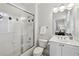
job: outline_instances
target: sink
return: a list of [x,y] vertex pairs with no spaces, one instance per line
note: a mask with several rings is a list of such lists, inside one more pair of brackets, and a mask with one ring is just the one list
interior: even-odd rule
[[53,42],[51,41],[56,42],[63,43],[72,45],[79,46],[79,41],[74,40],[73,37],[71,38],[68,36],[56,36],[56,35],[52,37],[49,41],[49,42]]
[[58,36],[58,40],[59,40],[63,42],[69,42],[73,40],[73,38],[71,38],[68,36]]

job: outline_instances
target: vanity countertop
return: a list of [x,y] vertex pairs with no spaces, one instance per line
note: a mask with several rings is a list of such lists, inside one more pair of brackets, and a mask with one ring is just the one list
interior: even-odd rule
[[52,41],[55,42],[67,44],[78,46],[79,46],[79,41],[72,39],[74,40],[69,39],[69,37],[67,36],[60,36],[56,35],[52,37],[49,41],[50,44]]

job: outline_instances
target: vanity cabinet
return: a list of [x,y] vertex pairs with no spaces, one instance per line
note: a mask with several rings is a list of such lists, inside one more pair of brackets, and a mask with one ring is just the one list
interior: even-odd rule
[[59,43],[53,42],[52,43],[49,47],[51,48],[49,48],[50,50],[50,56],[54,55],[53,56],[59,55],[57,56],[61,56],[61,47]]
[[67,44],[63,44],[62,51],[62,56],[79,56],[79,46],[76,46]]
[[49,55],[52,56],[79,56],[79,46],[78,46],[67,44],[56,42],[51,42],[49,45]]

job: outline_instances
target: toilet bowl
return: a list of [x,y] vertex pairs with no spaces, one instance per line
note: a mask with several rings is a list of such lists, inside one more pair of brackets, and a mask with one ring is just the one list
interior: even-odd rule
[[43,54],[42,54],[45,47],[46,49],[47,41],[48,40],[41,39],[40,40],[39,38],[38,43],[39,46],[35,48],[33,52],[33,56],[43,56]]
[[33,56],[42,56],[42,55],[44,48],[38,47],[36,47],[33,52]]

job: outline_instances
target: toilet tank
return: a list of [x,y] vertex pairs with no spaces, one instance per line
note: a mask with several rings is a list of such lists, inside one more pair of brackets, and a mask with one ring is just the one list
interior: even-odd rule
[[49,40],[43,39],[39,39],[38,42],[40,47],[45,48],[46,48],[48,41]]

